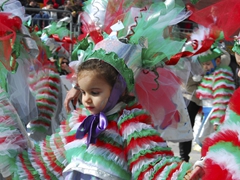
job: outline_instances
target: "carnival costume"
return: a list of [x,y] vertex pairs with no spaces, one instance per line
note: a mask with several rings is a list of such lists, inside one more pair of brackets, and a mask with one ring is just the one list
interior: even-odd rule
[[[14,14],[4,12],[0,12],[1,23],[1,29],[0,29],[2,52],[1,50],[0,67],[0,104],[1,108],[0,119],[1,123],[0,128],[1,135],[0,136],[0,159],[1,163],[0,168],[0,173],[5,177],[11,175],[14,171],[17,165],[13,161],[16,157],[18,153],[28,148],[32,148],[33,146],[31,142],[28,138],[28,136],[24,126],[34,117],[38,116],[35,100],[28,87],[27,80],[27,74],[26,67],[30,64],[31,60],[37,56],[38,52],[35,41],[33,41],[25,26],[21,24],[27,17],[20,16],[19,11],[15,11]],[[20,5],[11,1],[12,2],[1,4],[1,11],[11,11],[13,7]],[[24,10],[23,6],[18,9]]]
[[[66,27],[69,21],[69,18],[65,18],[53,23],[41,31],[33,32],[32,34],[36,34],[40,37],[34,36],[38,46],[40,52],[38,57],[34,60],[28,80],[30,88],[34,92],[39,113],[38,117],[34,119],[29,125],[29,131],[31,134],[31,138],[38,141],[44,139],[48,135],[52,134],[58,127],[63,119],[59,115],[62,108],[62,96],[61,81],[59,73],[60,65],[58,65],[62,63],[58,60],[63,57],[69,60],[69,53],[67,49],[63,46],[64,45],[56,40],[57,37],[59,41],[66,37],[70,34]],[[52,58],[55,62],[50,61]]]
[[[196,141],[201,145],[205,138],[209,136],[214,131],[213,126],[214,125],[219,125],[220,123],[219,124],[220,119],[224,116],[230,99],[235,89],[235,86],[233,77],[233,73],[230,67],[228,66],[220,66],[216,68],[212,74],[203,76],[203,77],[199,86],[196,92],[196,96],[201,100],[202,100],[203,106],[204,119],[200,128],[197,136]],[[217,54],[217,57],[219,57],[219,54]],[[218,51],[217,49],[214,50]]]
[[[219,125],[219,122],[222,116],[224,116],[229,100],[235,89],[235,87],[232,70],[229,66],[230,60],[230,55],[224,50],[217,47],[217,41],[213,37],[211,33],[211,29],[200,26],[199,25],[199,29],[192,33],[192,39],[194,39],[196,48],[195,51],[203,51],[200,53],[192,57],[193,61],[197,61],[200,63],[202,63],[210,61],[214,67],[210,70],[204,74],[199,85],[196,91],[196,95],[202,102],[204,117],[195,139],[198,144],[201,145],[206,137],[210,135],[214,130],[213,125]],[[221,60],[221,64],[217,66],[215,59],[219,57]]]
[[[235,54],[235,59],[237,54],[238,55],[240,55],[240,47],[239,49],[240,45],[240,34],[237,34],[239,35],[234,37],[235,42],[233,47],[232,50],[236,55]],[[239,65],[237,62],[236,66],[235,73],[235,82],[236,88],[240,87],[240,77],[238,76],[240,68],[239,69]],[[237,59],[235,60],[237,61]]]
[[[201,163],[205,172],[205,176],[201,179],[206,180],[210,178],[214,180],[220,179],[227,180],[239,179],[239,170],[240,166],[238,162],[239,156],[239,142],[238,138],[240,131],[239,127],[240,115],[239,103],[240,93],[240,89],[235,90],[230,100],[228,107],[226,111],[226,115],[222,118],[220,122],[220,126],[217,132],[211,135],[205,139],[203,148],[202,149],[202,156],[204,157],[204,161]],[[233,51],[239,52],[239,46],[237,38],[234,45]]]
[[[207,107],[203,109],[205,118],[201,126],[197,136],[196,140],[201,146],[203,139],[213,132],[213,124],[219,124],[219,121],[223,115],[224,116],[229,100],[235,88],[233,76],[233,72],[229,66],[230,58],[229,54],[219,47],[218,43],[224,39],[227,40],[231,40],[234,32],[239,28],[238,21],[239,21],[238,8],[240,7],[240,3],[236,1],[228,1],[224,0],[216,3],[208,7],[198,10],[191,7],[190,9],[193,13],[189,19],[199,24],[199,30],[191,35],[192,40],[194,49],[199,53],[195,58],[199,57],[198,60],[202,62],[210,61],[210,59],[215,67],[204,75],[201,83],[197,91],[197,95],[203,102],[203,106]],[[221,61],[224,65],[223,64],[218,67],[214,64],[214,59],[221,56],[221,60],[223,55],[229,57],[224,59],[228,61],[227,63],[222,60]],[[228,13],[223,16],[222,12],[227,11]],[[231,22],[225,19],[231,18]],[[231,8],[231,11],[227,10]]]
[[[139,84],[143,78],[138,78],[145,73],[151,77],[155,77],[155,88],[148,86],[150,90],[154,89],[159,90],[162,88],[160,85],[156,74],[161,73],[161,69],[156,69],[165,66],[165,62],[182,49],[185,40],[175,40],[168,37],[164,37],[164,30],[169,25],[173,25],[187,16],[185,14],[177,20],[175,19],[169,24],[169,19],[176,18],[179,13],[184,9],[184,4],[179,1],[169,1],[150,5],[146,4],[145,12],[141,12],[142,8],[138,8],[136,12],[129,11],[128,3],[124,4],[123,1],[119,4],[118,14],[115,14],[112,8],[115,1],[108,1],[111,11],[106,12],[112,21],[107,21],[105,33],[113,27],[113,33],[104,39],[97,29],[92,29],[90,36],[95,43],[95,46],[87,41],[82,41],[77,44],[79,53],[78,56],[82,55],[81,61],[87,61],[93,59],[98,59],[113,66],[119,73],[118,77],[110,95],[109,100],[103,111],[96,115],[92,115],[83,107],[73,112],[71,116],[65,121],[61,125],[57,133],[48,136],[42,141],[35,144],[34,148],[31,148],[18,154],[17,158],[12,159],[17,166],[10,166],[14,171],[12,175],[13,179],[73,179],[77,178],[90,179],[182,179],[190,168],[191,164],[181,161],[179,157],[174,157],[173,153],[154,126],[158,126],[164,128],[179,121],[179,112],[171,99],[177,94],[178,88],[169,87],[170,96],[167,100],[173,109],[170,109],[172,115],[170,119],[165,119],[167,110],[167,105],[163,107],[164,111],[159,114],[154,114],[154,121],[145,108],[150,111],[155,104],[150,106],[145,102],[150,102],[151,99],[145,99],[141,96],[137,97],[139,101],[142,101],[145,107],[133,101],[127,105],[118,101],[120,97],[126,89],[131,93],[135,93],[134,76]],[[112,26],[116,16],[126,12],[130,13],[123,18],[124,26],[127,27],[135,21],[131,20],[139,14],[139,20],[134,23],[139,23],[134,31],[132,26],[131,32],[134,34],[129,35],[129,44],[121,43],[117,37],[117,30],[121,35],[126,34],[126,29],[120,30],[118,22]],[[169,76],[177,82],[180,80],[169,70]],[[110,46],[114,49],[107,49],[106,43],[109,42],[116,46]],[[151,33],[153,26],[155,29],[155,33],[159,33],[158,38]],[[138,87],[145,90],[144,83]],[[137,53],[132,58],[131,55],[133,51]],[[147,26],[143,26],[147,19],[148,23]],[[126,53],[125,49],[132,50]],[[151,112],[157,112],[155,108]],[[125,51],[124,56],[120,53]],[[122,6],[127,4],[127,8]],[[150,91],[146,94],[152,94]],[[157,119],[162,116],[162,119]]]

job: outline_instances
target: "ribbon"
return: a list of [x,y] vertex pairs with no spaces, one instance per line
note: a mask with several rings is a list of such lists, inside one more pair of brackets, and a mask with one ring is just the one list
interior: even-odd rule
[[80,126],[78,128],[76,134],[76,138],[78,139],[82,139],[88,132],[87,142],[87,146],[88,148],[91,143],[96,143],[96,139],[99,135],[101,133],[105,130],[108,124],[107,118],[106,117],[104,113],[100,112],[99,114],[95,115],[90,115],[84,119]]
[[108,124],[107,118],[103,112],[107,112],[112,109],[113,109],[124,92],[126,88],[126,83],[122,76],[119,74],[117,79],[113,87],[107,103],[103,110],[103,111],[96,115],[90,115],[85,118],[82,123],[78,128],[77,130],[76,137],[78,139],[82,139],[88,132],[87,143],[87,147],[92,143],[96,143],[96,139],[99,135],[101,133],[105,130]]
[[60,35],[54,34],[53,34],[49,36],[49,38],[53,38],[55,41],[65,43],[71,44],[75,44],[77,41],[77,39],[76,38],[72,38],[72,40],[70,37],[66,36],[61,39],[59,36]]
[[[195,52],[196,53],[192,52],[186,51],[178,53],[175,55],[171,57],[172,58],[164,63],[167,65],[174,65],[178,63],[176,62],[178,62],[180,58],[186,57],[190,57],[195,55],[200,54],[207,51],[207,50],[211,48],[212,44],[214,43],[214,39],[206,39],[202,41],[202,45],[200,49]],[[197,45],[195,44],[194,44],[195,46]]]
[[60,35],[54,34],[53,34],[49,36],[49,38],[53,38],[56,42],[62,43],[62,45],[65,49],[69,51],[70,45],[71,44],[73,45],[77,43],[77,39],[76,38],[72,38],[72,40],[69,36],[65,36],[62,38],[58,36]]

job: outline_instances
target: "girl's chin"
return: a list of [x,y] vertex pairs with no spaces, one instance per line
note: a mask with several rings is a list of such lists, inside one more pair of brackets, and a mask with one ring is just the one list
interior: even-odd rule
[[89,112],[93,115],[99,114],[100,113],[93,110],[90,110],[88,109]]
[[94,111],[89,111],[92,115],[96,115],[100,113],[101,112],[96,111],[98,112]]

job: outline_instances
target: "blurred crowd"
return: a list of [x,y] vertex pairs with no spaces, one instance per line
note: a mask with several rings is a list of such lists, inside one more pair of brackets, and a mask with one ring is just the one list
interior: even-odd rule
[[[49,25],[52,21],[56,21],[59,19],[72,16],[74,25],[76,23],[77,23],[79,13],[82,11],[83,2],[85,1],[81,0],[46,0],[48,1],[42,0],[44,1],[38,0],[31,0],[25,1],[27,0],[25,0],[19,1],[23,4],[22,5],[26,7],[26,14],[28,14],[32,16],[32,22],[34,26],[37,25],[40,29],[45,27]],[[52,11],[50,10],[63,10],[61,11]]]

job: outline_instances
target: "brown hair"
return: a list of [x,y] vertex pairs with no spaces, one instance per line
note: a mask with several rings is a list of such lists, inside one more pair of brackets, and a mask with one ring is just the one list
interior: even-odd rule
[[[112,87],[113,87],[117,79],[118,75],[119,74],[117,70],[109,64],[103,61],[103,60],[96,59],[92,59],[84,62],[78,67],[77,78],[81,75],[81,72],[85,70],[88,71],[95,71],[98,73],[101,78],[105,79],[108,84]],[[124,94],[120,99],[120,101],[127,103],[135,99],[134,97],[129,95],[126,88],[126,90]]]
[[113,87],[117,78],[118,74],[118,72],[110,65],[101,60],[97,59],[93,59],[83,62],[78,68],[78,78],[81,74],[81,72],[85,70],[90,71],[96,71],[99,75],[101,78],[105,79],[108,84],[112,87]]

